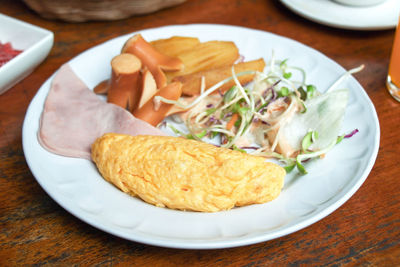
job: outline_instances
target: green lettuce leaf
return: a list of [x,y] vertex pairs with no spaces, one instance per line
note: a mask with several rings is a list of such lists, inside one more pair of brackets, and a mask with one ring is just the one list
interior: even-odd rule
[[304,113],[296,113],[288,123],[281,128],[280,139],[283,140],[290,145],[294,149],[299,151],[302,147],[302,141],[309,131],[314,131],[318,132],[318,137],[309,148],[316,151],[326,148],[334,142],[340,134],[341,129],[347,104],[348,103],[349,93],[347,89],[341,89],[316,96],[305,101],[305,105],[308,110]]

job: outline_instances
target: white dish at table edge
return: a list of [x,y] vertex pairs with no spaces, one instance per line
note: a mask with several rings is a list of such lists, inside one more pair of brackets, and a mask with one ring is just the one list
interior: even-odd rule
[[353,30],[385,30],[395,28],[398,22],[400,7],[400,1],[396,0],[387,0],[380,4],[362,7],[358,7],[340,4],[330,0],[280,0],[285,6],[297,14],[315,22],[332,27]]
[[[350,102],[347,109],[342,130],[347,133],[357,127],[360,132],[333,149],[324,160],[313,161],[307,165],[308,175],[298,177],[294,171],[285,178],[285,186],[280,196],[272,202],[259,205],[253,205],[215,213],[185,212],[155,207],[120,191],[102,178],[93,163],[87,160],[63,157],[48,152],[39,145],[36,136],[43,106],[53,75],[42,86],[28,108],[23,127],[23,147],[27,162],[34,176],[47,193],[64,208],[80,219],[101,230],[129,240],[147,244],[173,248],[202,249],[225,248],[252,244],[269,240],[289,234],[304,228],[323,218],[338,208],[354,194],[367,177],[376,159],[380,136],[378,119],[372,103],[359,83],[352,76],[341,85],[350,89]],[[247,60],[263,57],[268,61],[273,49],[277,58],[289,58],[289,64],[305,67],[309,80],[321,90],[326,88],[345,72],[343,68],[319,52],[295,41],[266,32],[233,26],[200,24],[192,25],[176,25],[139,31],[145,39],[150,40],[169,37],[174,35],[197,36],[201,41],[214,40],[233,40]],[[110,58],[119,53],[124,41],[135,33],[113,39],[86,51],[71,60],[69,64],[81,79],[91,88],[110,74]]]
[[0,13],[0,42],[5,43],[10,42],[14,49],[23,50],[20,54],[12,59],[2,66],[0,68],[0,95],[8,90],[31,73],[48,55],[53,45],[54,36],[52,32],[34,25],[13,18]]

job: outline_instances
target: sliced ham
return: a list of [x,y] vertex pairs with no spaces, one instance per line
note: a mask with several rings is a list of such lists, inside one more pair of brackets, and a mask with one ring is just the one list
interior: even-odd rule
[[110,132],[134,135],[166,135],[160,130],[141,120],[135,118],[132,114],[116,105],[107,103],[94,94],[76,75],[68,64],[62,66],[56,74],[52,82],[50,90],[46,99],[41,117],[40,126],[38,133],[38,138],[41,145],[50,152],[64,156],[90,159],[91,146],[96,139],[106,133]]

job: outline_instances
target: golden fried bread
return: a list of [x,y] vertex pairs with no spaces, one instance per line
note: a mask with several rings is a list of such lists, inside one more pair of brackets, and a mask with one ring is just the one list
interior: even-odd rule
[[264,158],[258,157],[193,140],[168,136],[134,136],[110,133],[98,138],[92,146],[92,158],[104,178],[123,191],[157,206],[175,209],[212,212],[231,209],[235,206],[241,206],[258,203],[263,203],[275,199],[280,193],[286,171],[281,167],[273,163],[265,162]]

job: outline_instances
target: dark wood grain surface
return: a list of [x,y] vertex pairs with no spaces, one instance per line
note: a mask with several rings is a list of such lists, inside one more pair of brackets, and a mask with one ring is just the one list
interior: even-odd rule
[[[75,24],[43,19],[18,0],[0,0],[0,12],[53,31],[55,35],[54,46],[46,60],[29,76],[0,97],[0,266],[44,265],[51,266],[87,265],[168,266],[288,266],[320,265],[325,266],[400,266],[400,104],[391,98],[385,87],[385,79],[395,30],[373,31],[351,31],[332,28],[314,23],[292,13],[278,1],[262,0],[241,1],[223,0],[190,0],[179,6],[159,11],[155,13],[112,22],[88,22]],[[322,220],[298,232],[267,242],[236,248],[212,250],[183,250],[155,247],[124,240],[101,231],[83,222],[70,214],[49,197],[36,181],[29,169],[24,157],[21,141],[22,124],[28,105],[44,81],[64,63],[86,49],[118,36],[143,29],[165,25],[191,23],[214,23],[244,26],[274,33],[297,40],[324,53],[347,69],[364,64],[365,70],[355,75],[366,91],[374,104],[378,114],[381,130],[381,142],[377,160],[368,178],[358,191],[340,208]]]

